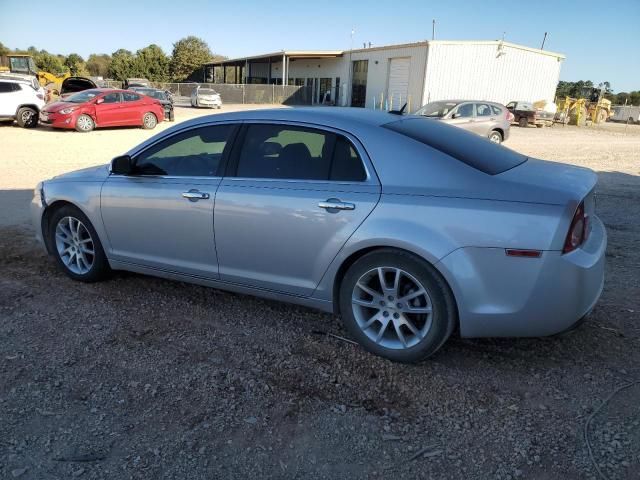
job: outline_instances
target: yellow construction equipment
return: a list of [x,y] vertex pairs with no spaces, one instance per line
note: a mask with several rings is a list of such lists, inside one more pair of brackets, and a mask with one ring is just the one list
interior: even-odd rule
[[593,88],[586,88],[580,98],[565,97],[556,99],[557,111],[555,121],[560,123],[581,126],[586,125],[589,121],[594,124],[605,122],[611,115],[611,101],[603,97],[603,89]]
[[46,71],[38,69],[31,55],[27,54],[10,54],[3,58],[0,67],[0,73],[5,72],[9,72],[15,74],[24,74],[36,76],[40,84],[52,95],[57,95],[61,87],[62,82],[71,75],[68,72],[60,76],[55,75]]

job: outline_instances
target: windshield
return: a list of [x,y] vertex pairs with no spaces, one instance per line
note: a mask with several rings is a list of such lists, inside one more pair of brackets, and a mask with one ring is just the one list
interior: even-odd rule
[[203,88],[205,89],[200,89],[198,90],[198,94],[207,95],[214,95],[218,93],[213,90],[214,89],[209,89]]
[[99,90],[86,90],[72,95],[65,99],[66,102],[77,103],[84,103],[94,98],[101,93]]
[[415,112],[415,114],[423,116],[430,117],[440,118],[446,115],[459,104],[455,102],[450,102],[441,101],[437,102],[432,102],[425,105]]

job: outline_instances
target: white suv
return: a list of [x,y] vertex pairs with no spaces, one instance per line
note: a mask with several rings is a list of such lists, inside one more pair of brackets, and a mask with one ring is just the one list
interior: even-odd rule
[[14,75],[0,75],[0,120],[16,120],[19,126],[27,128],[34,128],[38,125],[39,112],[45,105],[45,93],[35,77]]

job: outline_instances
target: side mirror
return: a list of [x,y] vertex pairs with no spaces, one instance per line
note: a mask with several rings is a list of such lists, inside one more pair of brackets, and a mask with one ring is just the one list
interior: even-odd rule
[[95,103],[97,104],[101,104],[104,103],[104,98],[98,98]]
[[451,118],[454,119],[461,117],[461,114],[458,112],[456,112],[452,114]]
[[130,175],[133,170],[133,162],[132,158],[128,155],[124,155],[113,158],[111,162],[111,173],[119,175]]

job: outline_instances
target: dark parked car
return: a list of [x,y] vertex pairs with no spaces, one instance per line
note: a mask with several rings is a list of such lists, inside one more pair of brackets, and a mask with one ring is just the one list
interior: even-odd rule
[[535,125],[540,128],[544,126],[551,126],[553,123],[554,113],[535,108],[533,104],[529,102],[515,101],[507,103],[506,107],[514,116],[514,121],[517,122],[520,127],[526,127],[530,124]]
[[59,94],[61,99],[69,96],[72,94],[77,93],[81,91],[98,88],[98,87],[94,81],[90,79],[85,77],[74,76],[66,78],[62,83]]
[[158,100],[163,107],[165,115],[165,119],[169,121],[174,121],[175,118],[174,115],[173,98],[170,93],[164,90],[151,88],[139,87],[130,87],[129,89],[141,94],[145,95]]

